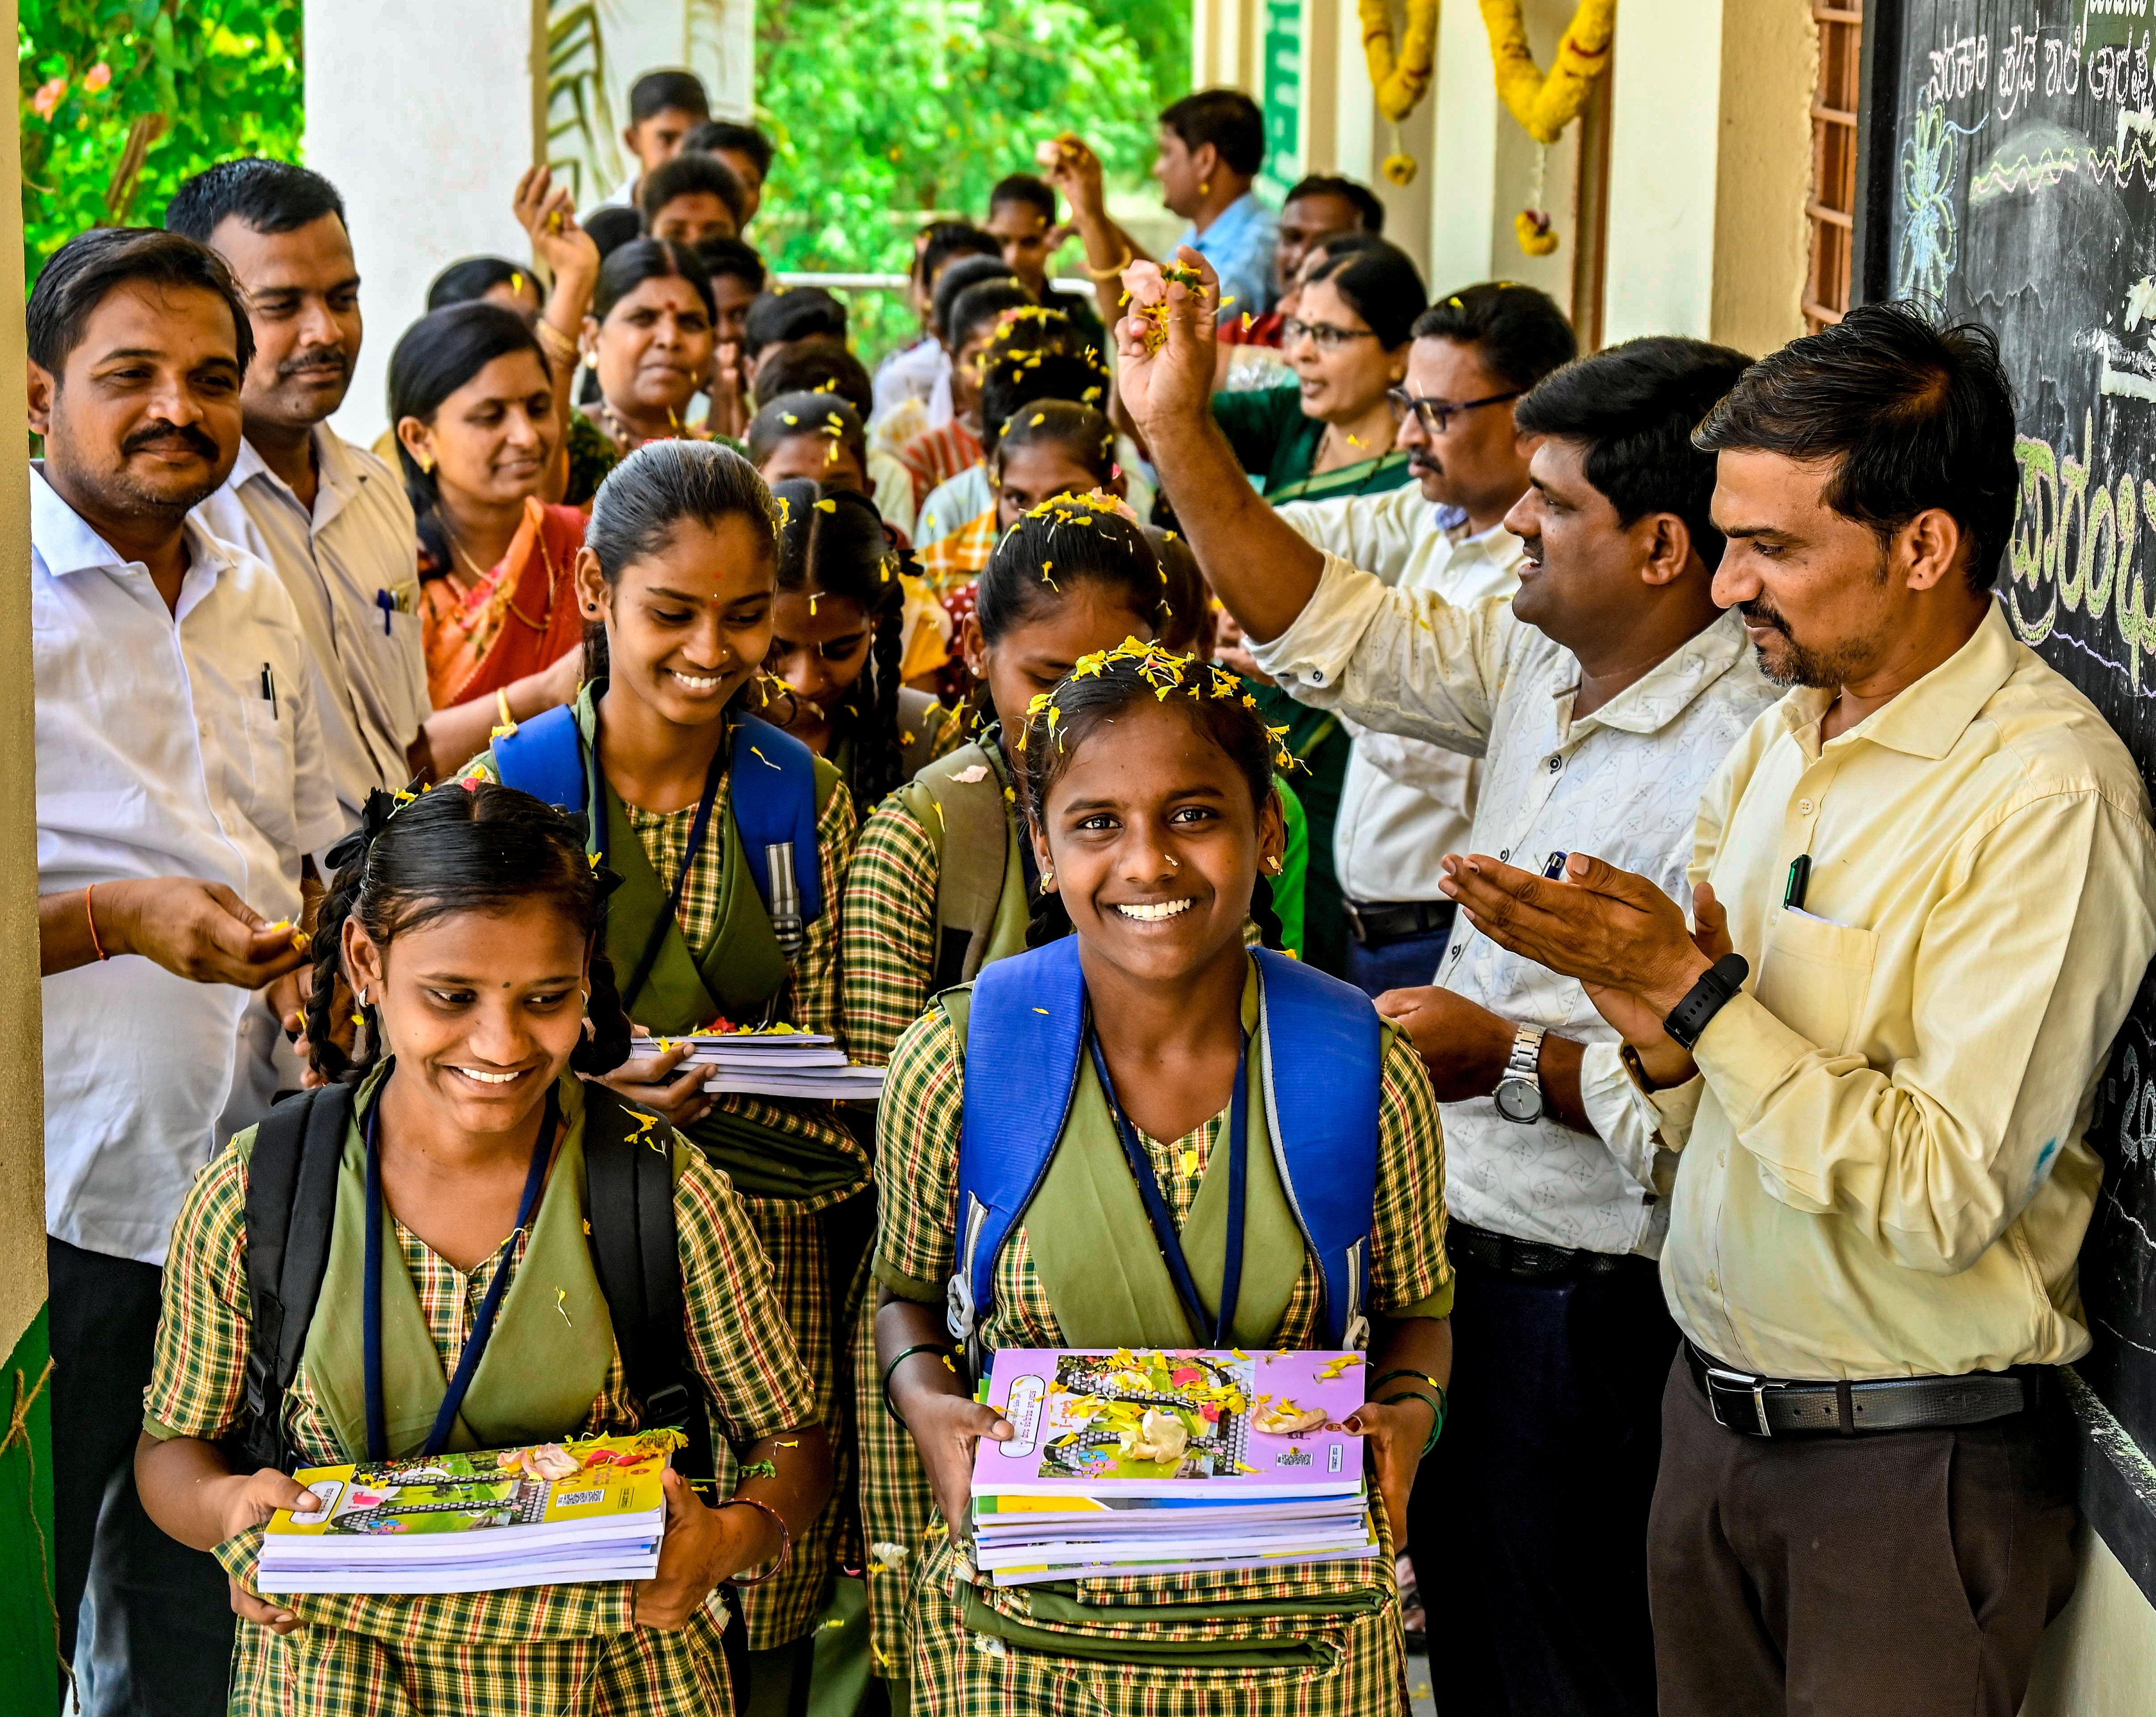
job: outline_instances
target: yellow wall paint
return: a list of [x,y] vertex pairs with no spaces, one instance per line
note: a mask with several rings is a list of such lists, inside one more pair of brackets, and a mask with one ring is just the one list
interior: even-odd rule
[[2022,1717],[2145,1717],[2156,1700],[2156,1614],[2133,1579],[2097,1535],[2085,1525],[2081,1529],[2080,1576],[2075,1596],[2045,1638]]
[[1800,300],[1810,251],[1805,209],[1811,172],[1810,103],[1816,79],[1817,34],[1806,0],[1727,0],[1721,32],[1721,101],[1716,166],[1713,268],[1709,337],[1755,355],[1770,351],[1804,332]]
[[[35,802],[33,693],[30,653],[28,474],[24,465],[13,459],[0,464],[0,801],[8,813],[0,822],[0,1355],[9,1351],[45,1302],[41,1003],[37,964]],[[18,137],[9,127],[0,152],[0,397],[20,402],[24,397],[23,248],[20,218]],[[16,25],[17,0],[0,0],[0,21],[12,37]]]

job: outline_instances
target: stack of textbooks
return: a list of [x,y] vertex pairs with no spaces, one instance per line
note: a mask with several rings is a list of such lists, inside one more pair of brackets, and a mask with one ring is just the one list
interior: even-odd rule
[[704,1089],[713,1094],[732,1093],[814,1099],[875,1101],[880,1094],[885,1069],[851,1064],[830,1035],[806,1033],[786,1024],[753,1028],[734,1028],[721,1020],[710,1031],[681,1038],[654,1038],[639,1033],[633,1048],[644,1055],[687,1044],[687,1064],[706,1065],[712,1070]]
[[526,1448],[414,1457],[404,1461],[303,1469],[295,1475],[318,1499],[306,1514],[278,1510],[267,1528],[257,1578],[262,1593],[413,1594],[485,1591],[557,1583],[651,1579],[656,1571],[665,1516],[661,1476],[680,1433],[659,1431]]
[[1000,1586],[1105,1576],[1263,1569],[1287,1562],[1363,1558],[1378,1554],[1360,1437],[1337,1428],[1365,1399],[1361,1355],[1318,1351],[1101,1351],[1005,1350],[994,1356],[985,1397],[1014,1427],[1011,1441],[978,1443],[973,1484],[975,1566]]

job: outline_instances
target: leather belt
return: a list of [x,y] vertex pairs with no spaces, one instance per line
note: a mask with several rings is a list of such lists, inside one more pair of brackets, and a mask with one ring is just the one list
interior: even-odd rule
[[1412,935],[1450,929],[1455,910],[1455,904],[1447,900],[1435,902],[1360,903],[1343,898],[1342,905],[1348,917],[1349,934],[1356,943],[1364,946],[1401,940]]
[[1466,1261],[1491,1272],[1521,1280],[1543,1280],[1564,1276],[1599,1276],[1613,1274],[1625,1264],[1629,1255],[1606,1253],[1525,1241],[1476,1227],[1455,1217],[1447,1224],[1448,1251],[1455,1262]]
[[1686,1340],[1686,1364],[1716,1422],[1726,1429],[1756,1438],[1861,1434],[1972,1425],[2011,1416],[2035,1407],[2043,1397],[2045,1366],[2021,1366],[2007,1371],[1839,1382],[1807,1381],[1766,1378],[1726,1366]]

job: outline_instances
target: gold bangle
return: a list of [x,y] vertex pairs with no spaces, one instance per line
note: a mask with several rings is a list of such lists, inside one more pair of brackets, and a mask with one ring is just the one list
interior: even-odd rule
[[577,341],[542,319],[535,325],[535,331],[543,349],[557,361],[568,361],[579,358],[580,350]]
[[498,687],[496,692],[497,706],[499,722],[493,730],[491,737],[499,739],[512,735],[517,731],[517,724],[511,711],[507,697],[506,687]]
[[1096,280],[1105,280],[1116,277],[1136,259],[1134,252],[1127,243],[1122,259],[1116,264],[1104,269],[1096,269],[1089,264],[1081,264],[1088,276]]

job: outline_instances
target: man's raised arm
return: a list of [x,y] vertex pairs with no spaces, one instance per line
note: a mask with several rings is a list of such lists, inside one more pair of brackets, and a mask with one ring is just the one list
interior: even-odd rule
[[1131,300],[1114,332],[1119,351],[1118,391],[1152,455],[1161,484],[1214,591],[1255,643],[1268,643],[1287,629],[1317,589],[1323,565],[1322,555],[1281,520],[1252,488],[1211,412],[1219,284],[1209,262],[1186,246],[1170,279],[1158,264],[1141,260],[1126,270],[1122,281]]

